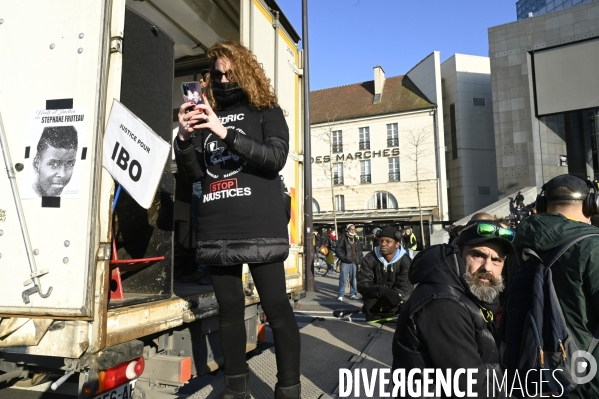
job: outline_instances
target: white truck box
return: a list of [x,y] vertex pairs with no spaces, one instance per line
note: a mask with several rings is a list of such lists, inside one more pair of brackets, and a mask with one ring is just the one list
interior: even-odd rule
[[[290,154],[282,174],[291,194],[290,255],[285,264],[289,297],[296,301],[303,296],[303,209],[301,53],[297,45],[299,37],[273,0],[156,0],[148,1],[118,0],[3,2],[0,18],[0,126],[3,168],[7,172],[0,174],[0,347],[0,381],[15,375],[15,367],[23,371],[19,376],[58,370],[79,374],[80,387],[94,383],[99,371],[142,355],[154,366],[167,363],[165,356],[192,357],[191,375],[195,375],[214,370],[222,360],[216,333],[218,308],[211,286],[178,283],[172,278],[195,245],[190,237],[189,186],[184,186],[173,161],[167,161],[154,203],[146,212],[123,191],[113,212],[116,184],[101,165],[102,137],[113,100],[119,100],[170,143],[181,98],[180,81],[199,80],[199,72],[210,65],[204,51],[218,40],[237,40],[249,47],[263,64],[284,109],[290,129]],[[44,126],[74,126],[78,137],[70,180],[51,184],[65,187],[58,193],[40,188],[38,146]],[[110,299],[115,283],[111,277],[111,259],[147,258],[162,255],[165,259],[122,276],[123,300]],[[246,268],[246,328],[248,332],[248,351],[255,347],[261,312],[257,296]],[[158,380],[158,387],[172,392],[185,382]],[[175,337],[188,338],[193,348],[182,349]],[[142,375],[137,387],[148,386]]]

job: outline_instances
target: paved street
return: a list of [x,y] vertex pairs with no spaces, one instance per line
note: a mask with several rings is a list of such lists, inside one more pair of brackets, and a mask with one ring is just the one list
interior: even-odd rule
[[[308,293],[304,299],[300,301],[300,309],[295,309],[296,317],[300,328],[309,323],[316,317],[325,319],[336,319],[333,315],[333,311],[339,309],[360,309],[363,302],[349,299],[349,284],[346,284],[346,294],[343,302],[337,301],[337,295],[339,283],[339,274],[333,272],[324,276],[315,267],[315,286],[316,292]],[[352,317],[352,321],[365,321],[364,317],[361,313]]]

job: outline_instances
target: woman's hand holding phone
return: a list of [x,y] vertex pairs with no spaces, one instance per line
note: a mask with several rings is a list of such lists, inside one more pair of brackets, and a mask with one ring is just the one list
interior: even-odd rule
[[204,129],[210,130],[221,139],[224,139],[227,133],[227,129],[222,125],[218,117],[214,112],[208,103],[206,96],[202,93],[203,103],[196,105],[192,102],[182,104],[178,115],[179,117],[179,139],[184,141],[189,139],[195,130]]

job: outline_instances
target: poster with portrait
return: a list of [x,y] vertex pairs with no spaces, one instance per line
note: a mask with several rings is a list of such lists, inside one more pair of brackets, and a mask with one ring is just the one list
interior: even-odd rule
[[25,149],[25,181],[19,188],[22,199],[33,199],[44,197],[79,198],[82,163],[86,156],[85,139],[85,120],[86,112],[85,108],[74,109],[34,110],[31,116],[29,126],[29,138],[28,145]]

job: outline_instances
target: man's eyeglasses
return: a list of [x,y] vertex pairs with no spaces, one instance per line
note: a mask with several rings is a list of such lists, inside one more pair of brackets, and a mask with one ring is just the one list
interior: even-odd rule
[[515,232],[509,229],[501,227],[492,224],[482,223],[478,223],[477,226],[477,233],[481,236],[488,237],[493,236],[497,236],[508,241],[513,242],[515,236]]
[[215,70],[211,71],[211,77],[214,81],[219,82],[223,81],[222,80],[223,75],[224,76],[230,81],[234,81],[233,72],[231,69],[228,70],[224,72],[217,70]]

